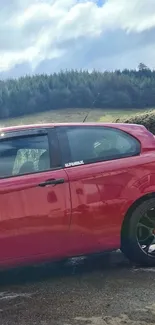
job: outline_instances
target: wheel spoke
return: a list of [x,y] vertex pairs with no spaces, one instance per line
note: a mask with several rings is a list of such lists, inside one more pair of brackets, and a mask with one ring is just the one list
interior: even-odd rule
[[152,237],[152,229],[148,226],[140,222],[138,225],[137,229],[138,231],[138,239],[140,244],[143,245],[147,245],[145,244],[150,237],[151,235]]
[[140,222],[138,225],[138,229],[139,227],[142,228],[140,227],[147,229],[150,233],[151,227],[148,226]]
[[144,245],[146,245],[145,249],[144,249],[147,253],[148,251],[150,246],[153,245],[154,239],[155,241],[155,236],[153,235],[149,237],[148,236],[147,240],[146,240]]
[[143,239],[139,239],[139,243],[144,246],[149,246],[155,244],[153,243],[154,241],[154,235],[149,235],[149,236]]
[[152,244],[153,245],[155,245],[155,235],[153,233],[154,238]]
[[146,213],[144,217],[145,217],[150,224],[150,227],[155,228],[155,215],[153,219],[150,219],[152,218],[148,216],[148,213]]
[[144,214],[139,221],[138,225],[137,226],[137,239],[141,248],[145,253],[150,255],[151,253],[154,257],[155,255],[155,214],[155,209],[151,209],[153,210],[148,210],[147,213]]

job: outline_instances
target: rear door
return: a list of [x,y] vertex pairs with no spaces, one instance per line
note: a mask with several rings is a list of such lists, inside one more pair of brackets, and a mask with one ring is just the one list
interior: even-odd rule
[[134,165],[140,152],[140,142],[128,134],[120,130],[108,127],[104,127],[83,125],[81,126],[59,128],[58,130],[62,153],[64,158],[64,165],[70,181],[72,205],[71,240],[71,247],[74,253],[81,254],[90,253],[103,250],[116,248],[120,246],[120,231],[123,218],[124,206],[130,199],[129,192],[129,188],[133,181],[135,172]]
[[67,174],[63,169],[61,163],[57,138],[54,129],[36,130],[32,130],[1,134],[0,147],[0,263],[4,263],[11,264],[16,262],[41,260],[49,258],[54,258],[66,256],[68,249],[68,235],[71,211],[70,195],[68,178]]

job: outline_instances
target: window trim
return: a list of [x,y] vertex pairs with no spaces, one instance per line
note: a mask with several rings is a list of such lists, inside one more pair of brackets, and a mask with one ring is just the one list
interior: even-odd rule
[[[67,168],[66,169],[75,167],[80,166],[92,164],[117,160],[128,158],[136,157],[140,155],[141,153],[141,145],[140,141],[136,137],[125,131],[114,127],[106,126],[93,126],[76,125],[72,126],[60,126],[56,127],[60,145],[60,148],[62,159],[63,168]],[[118,156],[120,157],[112,157],[108,159],[106,157],[105,159],[101,158],[96,159],[96,158],[89,160],[85,160],[83,164],[72,166],[67,167],[65,166],[67,163],[74,162],[71,157],[71,153],[67,131],[69,129],[80,129],[80,128],[85,129],[87,128],[91,129],[89,128],[95,129],[93,128],[102,129],[112,130],[116,131],[121,134],[124,134],[135,140],[137,143],[137,150],[138,151],[133,154],[123,154]],[[66,156],[66,151],[68,156],[68,160],[66,161],[64,157]]]
[[[63,168],[60,154],[60,148],[56,132],[55,128],[46,128],[48,129],[42,128],[44,129],[32,129],[28,130],[16,131],[6,132],[4,137],[0,139],[0,143],[9,140],[16,138],[30,138],[38,136],[42,136],[46,135],[47,137],[48,142],[48,146],[50,162],[50,169],[42,171],[36,171],[32,173],[29,173],[13,175],[8,176],[0,177],[0,181],[3,180],[13,178],[25,177],[29,175],[43,174],[44,173],[52,171],[60,170]],[[50,140],[52,135],[54,135],[54,139],[56,142],[58,151],[59,159],[58,158],[60,166],[58,167],[53,167],[52,169],[52,147],[50,144]]]

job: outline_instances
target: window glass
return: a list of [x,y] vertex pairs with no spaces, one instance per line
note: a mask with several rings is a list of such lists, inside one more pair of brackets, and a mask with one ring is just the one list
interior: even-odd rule
[[42,136],[30,136],[18,138],[13,138],[0,141],[0,177],[6,177],[25,174],[29,173],[33,173],[50,169],[50,160],[48,144],[48,139],[46,135]]
[[140,153],[140,143],[134,138],[130,135],[122,131],[116,129],[105,127],[86,127],[78,127],[68,128],[67,131],[68,138],[71,154],[71,159],[74,163],[74,161],[79,161],[83,160],[85,163],[93,161],[102,161],[132,156],[136,155]]

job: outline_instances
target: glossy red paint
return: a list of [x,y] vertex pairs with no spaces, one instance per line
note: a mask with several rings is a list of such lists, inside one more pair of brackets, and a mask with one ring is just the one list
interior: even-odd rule
[[[143,126],[122,124],[102,124],[86,123],[85,126],[94,125],[113,127],[123,130],[137,138],[141,143],[141,153],[139,156],[110,161],[91,164],[28,175],[0,179],[0,266],[5,266],[30,263],[53,259],[59,259],[77,255],[100,252],[106,250],[116,249],[120,248],[121,229],[123,221],[128,210],[137,200],[150,193],[155,193],[155,139],[153,135],[146,130]],[[66,125],[84,125],[80,123],[73,124],[48,124],[2,128],[0,133],[3,137],[3,133],[34,128],[51,128],[60,127]],[[44,188],[38,186],[40,183],[52,178],[63,178],[65,182],[54,187],[48,186]]]
[[[63,256],[68,254],[67,245],[71,212],[70,190],[69,187],[68,176],[64,170],[48,172],[22,176],[5,179],[0,179],[0,264],[20,264],[25,261],[34,261],[51,258],[60,258]],[[52,178],[65,178],[65,183],[54,187],[39,187],[38,184]]]
[[122,223],[127,212],[131,205],[137,200],[148,193],[155,192],[155,153],[151,158],[151,153],[150,155],[123,159],[114,161],[98,163],[91,166],[87,165],[70,168],[67,171],[70,182],[72,206],[72,221],[71,225],[72,247],[72,253],[80,254],[120,248],[120,238]]

